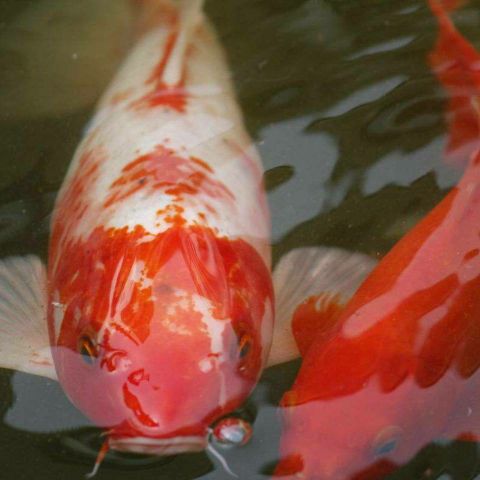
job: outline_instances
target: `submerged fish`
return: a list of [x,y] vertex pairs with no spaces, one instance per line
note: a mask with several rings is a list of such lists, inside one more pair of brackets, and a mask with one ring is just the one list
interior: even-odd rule
[[430,6],[439,23],[439,39],[430,57],[432,68],[450,95],[449,114],[451,132],[448,153],[468,157],[468,165],[457,186],[385,256],[343,309],[336,298],[322,295],[310,299],[296,311],[293,328],[304,359],[299,373],[291,390],[282,398],[284,429],[281,444],[281,459],[275,470],[275,477],[332,480],[383,478],[390,472],[411,459],[421,448],[438,439],[480,440],[480,293],[480,166],[478,97],[480,93],[478,70],[480,55],[456,30],[447,13],[459,2],[430,0]]
[[96,466],[107,449],[163,455],[206,448],[210,432],[222,442],[242,444],[251,433],[244,421],[217,423],[246,400],[267,362],[272,336],[274,313],[273,283],[278,293],[279,324],[270,363],[280,362],[295,354],[286,325],[295,306],[306,297],[330,284],[339,284],[346,295],[355,289],[374,263],[365,256],[335,250],[310,248],[294,251],[283,260],[273,282],[270,267],[269,217],[260,160],[243,126],[222,50],[197,1],[182,2],[181,9],[171,1],[142,1],[142,35],[103,98],[76,153],[56,201],[52,218],[48,270],[34,257],[4,259],[0,266],[0,365],[58,379],[71,401],[96,424],[107,429],[106,441]]

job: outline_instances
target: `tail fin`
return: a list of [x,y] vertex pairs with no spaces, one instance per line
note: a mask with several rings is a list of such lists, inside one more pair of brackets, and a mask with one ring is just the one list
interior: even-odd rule
[[439,34],[437,42],[429,57],[429,63],[449,95],[449,102],[447,120],[449,124],[450,135],[447,148],[447,152],[454,163],[465,163],[473,152],[480,147],[480,55],[472,45],[457,31],[448,14],[463,4],[465,0],[428,0],[429,5],[439,24]]

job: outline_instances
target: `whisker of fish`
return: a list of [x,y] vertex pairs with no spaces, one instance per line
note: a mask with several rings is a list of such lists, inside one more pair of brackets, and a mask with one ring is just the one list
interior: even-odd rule
[[90,479],[92,478],[97,474],[101,464],[103,461],[109,449],[109,441],[108,436],[103,443],[100,449],[96,460],[93,469],[90,473],[86,474],[85,477],[86,479]]
[[207,448],[206,446],[206,451],[211,453],[219,462],[225,471],[230,475],[236,478],[239,478],[239,476],[231,470],[227,462],[223,457],[220,452],[219,452],[214,448],[212,444],[208,444]]

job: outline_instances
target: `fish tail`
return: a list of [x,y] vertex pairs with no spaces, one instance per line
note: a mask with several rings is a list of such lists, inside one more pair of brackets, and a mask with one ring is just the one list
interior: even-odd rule
[[438,22],[439,30],[437,41],[428,58],[430,66],[449,95],[447,118],[447,122],[449,126],[449,137],[447,147],[448,159],[449,163],[464,165],[480,145],[480,55],[470,42],[463,37],[456,28],[448,14],[454,10],[464,4],[465,0],[428,0],[430,7]]

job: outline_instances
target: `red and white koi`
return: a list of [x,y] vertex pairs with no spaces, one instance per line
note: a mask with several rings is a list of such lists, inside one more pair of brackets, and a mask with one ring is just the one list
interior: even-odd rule
[[[242,123],[222,50],[202,11],[200,1],[183,2],[181,9],[168,0],[144,1],[143,33],[102,100],[75,155],[57,199],[52,219],[48,271],[34,257],[6,259],[0,266],[0,347],[2,366],[57,378],[72,402],[94,422],[108,430],[105,448],[161,455],[203,449],[212,430],[222,442],[229,438],[249,439],[249,426],[239,435],[240,422],[225,421],[225,429],[210,426],[242,404],[251,391],[267,361],[272,337],[274,310],[273,282],[270,272],[269,216],[263,183],[261,162]],[[335,250],[300,249],[285,257],[275,281],[281,315],[271,362],[278,362],[296,354],[286,324],[296,304],[340,275],[345,286],[357,285],[371,267],[371,260]],[[335,271],[340,262],[345,268]]]

